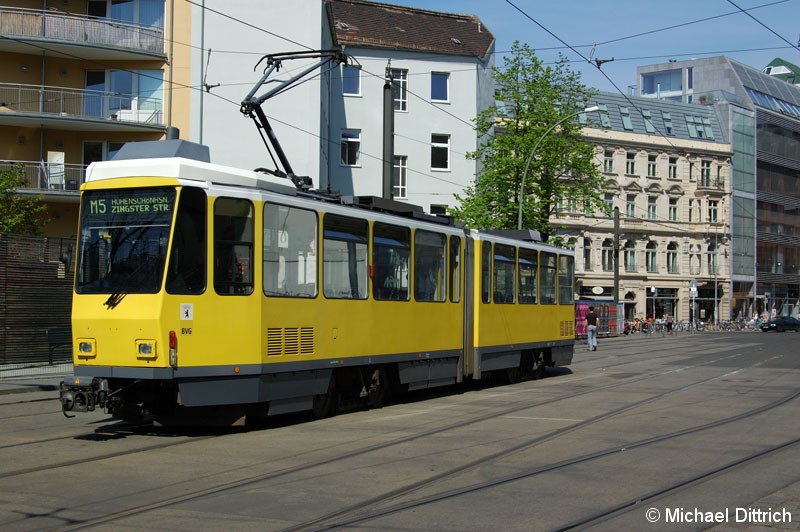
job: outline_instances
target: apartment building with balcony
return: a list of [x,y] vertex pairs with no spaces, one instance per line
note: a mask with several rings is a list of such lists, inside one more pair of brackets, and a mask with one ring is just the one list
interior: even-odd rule
[[[163,139],[173,119],[169,107],[172,48],[168,42],[169,15],[166,0],[10,0],[0,7],[0,166],[23,165],[26,181],[22,194],[40,195],[48,207],[50,220],[44,234],[51,236],[69,236],[75,234],[78,205],[78,189],[83,180],[85,169],[91,162],[110,158],[126,141]],[[180,49],[177,59],[186,52]],[[186,121],[186,111],[180,115]]]
[[[576,250],[576,292],[579,299],[624,303],[625,319],[650,316],[660,319],[672,314],[677,320],[700,319],[704,321],[729,318],[731,305],[730,242],[731,233],[730,208],[731,149],[712,108],[600,92],[590,104],[599,106],[600,112],[581,115],[585,140],[595,145],[597,164],[608,183],[604,194],[607,212],[592,212],[566,197],[560,202],[559,214],[551,220],[558,234]],[[614,295],[615,253],[618,257],[619,293]],[[619,208],[619,232],[615,234],[612,211]],[[697,296],[693,296],[692,286],[697,286]]]
[[762,71],[721,56],[638,67],[637,71],[639,95],[651,98],[667,98],[714,108],[732,145],[733,157],[732,189],[733,255],[732,270],[734,315],[772,314],[797,316],[800,311],[800,88],[793,77],[781,78],[781,66],[792,65],[784,61],[773,61],[770,68]]
[[[475,177],[475,163],[464,156],[478,145],[471,121],[480,109],[492,104],[493,36],[477,18],[358,0],[300,0],[257,8],[254,2],[235,3],[216,0],[193,3],[168,0],[13,0],[0,7],[0,166],[24,165],[27,186],[19,193],[40,195],[48,206],[51,220],[44,231],[47,236],[71,236],[77,222],[78,192],[86,167],[93,161],[110,159],[125,142],[164,139],[169,133],[210,146],[213,162],[246,169],[275,166],[256,126],[240,112],[240,103],[263,74],[266,54],[334,48],[341,44],[356,61],[351,68],[324,68],[262,106],[296,174],[311,177],[314,187],[353,195],[381,195],[381,96],[387,64],[395,76],[395,197],[440,212],[454,203],[454,196]],[[286,62],[273,79],[282,80],[312,64],[312,60]]]

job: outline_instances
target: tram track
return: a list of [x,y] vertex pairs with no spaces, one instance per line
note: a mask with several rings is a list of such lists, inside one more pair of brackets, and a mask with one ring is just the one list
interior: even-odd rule
[[[193,490],[180,496],[100,516],[59,530],[78,530],[111,522],[131,516],[210,496],[216,496],[232,490],[263,482],[272,481],[339,462],[421,439],[486,421],[495,417],[513,414],[520,411],[556,403],[573,398],[617,388],[701,366],[716,363],[740,356],[730,355],[691,365],[627,379],[623,382],[615,383],[580,391],[533,403],[528,402],[443,426],[378,444],[364,446],[342,453],[337,453],[334,459],[327,456],[301,464],[264,473],[198,490]],[[358,504],[292,527],[285,530],[327,529],[329,522],[362,511],[366,508],[417,492],[469,470],[570,434],[675,394],[724,378],[748,368],[758,367],[771,359],[766,359],[753,364],[720,374],[628,404],[569,426],[560,428],[441,473],[402,487]],[[753,415],[792,400],[800,394],[798,392],[749,413]],[[539,474],[551,468],[546,468],[526,475]],[[727,423],[731,420],[724,420],[715,424]],[[610,454],[619,450],[610,450],[604,454]]]
[[[499,457],[505,457],[510,453],[497,453],[430,478],[404,487],[322,517],[284,529],[282,532],[317,531],[356,525],[396,513],[409,510],[448,499],[496,487],[500,485],[566,469],[581,464],[705,431],[756,416],[784,405],[800,397],[800,390],[767,404],[749,411],[692,427],[604,449],[547,465],[525,469],[511,474],[453,489],[445,490],[409,501],[401,502],[388,507],[379,507],[387,502],[403,496],[409,496],[447,478],[487,463]],[[567,530],[603,520],[624,510],[629,511],[641,503],[653,500],[702,481],[710,477],[735,468],[773,453],[800,444],[800,438],[795,438],[755,452],[718,467],[712,468],[638,497],[626,501],[556,528],[556,530]],[[519,445],[509,451],[516,452],[523,446]],[[530,441],[527,448],[541,442]]]
[[[349,453],[337,455],[339,460],[365,453],[383,450],[391,446],[402,444],[444,432],[459,429],[497,417],[516,413],[520,411],[549,405],[590,394],[614,389],[634,383],[661,377],[669,374],[723,361],[740,355],[731,355],[689,366],[684,366],[653,374],[644,375],[594,388],[585,389],[545,400],[532,403],[517,404],[508,408],[468,419],[454,422],[444,426],[393,440],[389,443],[378,444],[357,449]],[[91,439],[102,438],[109,428],[90,432],[34,440],[12,444],[4,447],[14,447],[37,446],[41,444],[76,439]],[[0,472],[0,479],[57,469],[83,463],[79,460],[69,460],[50,464],[45,464],[35,467],[4,472]],[[86,463],[89,463],[162,448],[160,444],[102,455],[85,459]],[[297,468],[271,473],[269,479],[275,478],[273,474],[288,474],[320,466],[330,464],[330,460],[325,458]],[[653,398],[649,398],[613,411],[600,417],[604,418],[648,403],[675,392],[671,391]],[[125,431],[134,428],[145,428],[151,425],[123,426],[119,429]],[[172,442],[169,446],[200,441],[195,437],[190,440],[179,442]],[[589,422],[597,422],[592,419],[579,423],[575,430],[582,427]],[[699,385],[722,377],[713,377],[690,386]],[[119,432],[112,430],[110,438],[114,438],[114,434]]]
[[566,531],[589,525],[602,523],[612,518],[640,508],[645,503],[651,504],[658,500],[694,486],[722,473],[728,472],[757,460],[788,449],[800,444],[800,438],[795,438],[763,449],[719,466],[694,475],[634,498],[630,498],[623,502],[556,527],[556,531]]

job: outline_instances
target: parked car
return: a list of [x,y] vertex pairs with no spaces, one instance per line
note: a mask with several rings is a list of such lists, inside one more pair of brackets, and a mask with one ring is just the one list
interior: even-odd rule
[[789,316],[778,316],[762,324],[760,327],[763,332],[772,331],[782,332],[790,330],[800,332],[800,320]]

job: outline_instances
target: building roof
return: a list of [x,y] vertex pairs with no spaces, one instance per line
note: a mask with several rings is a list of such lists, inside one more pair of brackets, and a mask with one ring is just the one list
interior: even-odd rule
[[[597,105],[601,107],[600,112],[586,114],[588,127],[660,137],[673,138],[712,143],[726,143],[714,106],[690,104],[644,97],[624,96],[618,93],[600,92],[590,101],[590,105]],[[650,125],[645,122],[646,117]]]
[[376,48],[474,57],[486,61],[492,51],[495,39],[493,35],[478,18],[472,15],[446,13],[363,0],[326,0],[332,10],[336,38],[340,44],[357,47]]
[[754,105],[779,113],[788,115],[796,119],[800,118],[800,88],[777,77],[769,75],[750,66],[728,59],[732,68]]
[[800,84],[800,67],[781,58],[775,58],[761,71],[765,73],[792,84]]

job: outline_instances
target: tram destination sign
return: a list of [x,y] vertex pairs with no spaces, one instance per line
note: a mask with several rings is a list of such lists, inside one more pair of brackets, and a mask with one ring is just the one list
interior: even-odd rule
[[84,193],[82,206],[84,215],[97,220],[128,220],[170,222],[175,198],[175,190],[168,188],[151,188],[149,189],[124,189],[104,191],[88,191]]

